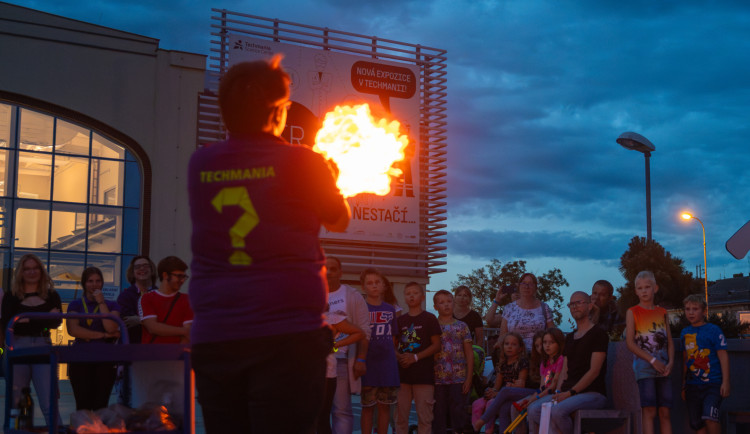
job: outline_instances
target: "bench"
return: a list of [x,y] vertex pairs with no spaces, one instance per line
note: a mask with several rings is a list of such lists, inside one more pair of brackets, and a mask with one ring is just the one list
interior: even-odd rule
[[745,425],[750,424],[750,411],[729,410],[726,414],[725,420],[723,424],[726,429],[726,434],[734,434],[738,432],[746,432],[745,430],[741,431],[737,429],[737,425],[740,424]]
[[624,425],[625,433],[632,434],[631,421],[631,412],[626,410],[612,409],[584,409],[573,412],[573,434],[579,434],[586,432],[605,433]]

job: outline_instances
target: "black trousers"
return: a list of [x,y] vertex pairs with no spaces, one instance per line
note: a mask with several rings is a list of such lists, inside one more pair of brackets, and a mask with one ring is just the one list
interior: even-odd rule
[[316,423],[317,429],[317,434],[332,434],[331,421],[331,414],[332,406],[336,389],[337,378],[326,378],[324,400]]
[[326,357],[333,345],[332,334],[328,326],[315,331],[213,343],[197,344],[192,347],[192,360],[199,400],[203,413],[205,426],[207,434],[246,433],[314,433],[317,417],[324,400],[325,385]]
[[109,400],[116,377],[117,369],[117,365],[110,363],[72,363],[68,365],[68,372],[76,403],[76,409],[81,410],[86,409],[94,411],[109,406]]

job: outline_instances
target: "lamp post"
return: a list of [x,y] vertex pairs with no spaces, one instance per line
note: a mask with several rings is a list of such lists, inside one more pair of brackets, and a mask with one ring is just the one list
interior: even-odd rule
[[701,224],[703,236],[703,244],[704,266],[704,276],[705,296],[707,306],[708,304],[708,295],[707,288],[708,290],[707,281],[707,267],[706,248],[706,244],[705,229],[704,225],[702,221],[696,217],[688,213],[682,213],[681,217],[686,220],[695,219]]
[[652,241],[651,218],[651,203],[650,180],[650,160],[651,152],[655,151],[655,146],[647,139],[641,135],[633,132],[624,132],[616,139],[617,143],[627,149],[638,151],[643,153],[645,158],[646,195],[647,232],[647,240]]

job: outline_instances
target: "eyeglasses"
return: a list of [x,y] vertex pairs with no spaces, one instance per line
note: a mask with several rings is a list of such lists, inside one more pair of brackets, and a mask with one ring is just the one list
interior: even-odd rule
[[142,263],[140,264],[136,264],[134,265],[134,269],[150,269],[150,264],[148,263]]
[[579,300],[580,301],[571,302],[566,305],[571,309],[576,308],[582,305],[591,303],[589,301]]
[[184,281],[188,279],[189,279],[189,275],[185,274],[169,273],[169,275],[174,277],[179,280]]

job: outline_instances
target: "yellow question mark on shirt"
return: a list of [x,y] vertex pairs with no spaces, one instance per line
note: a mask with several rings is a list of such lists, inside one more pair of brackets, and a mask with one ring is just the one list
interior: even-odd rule
[[236,249],[229,258],[229,262],[234,265],[251,265],[252,259],[246,252],[242,250],[246,245],[244,239],[254,228],[259,222],[259,217],[251,201],[246,187],[242,186],[238,187],[226,187],[220,190],[218,194],[212,199],[212,204],[217,211],[221,213],[224,206],[238,206],[245,211],[230,229],[229,232],[232,245]]

